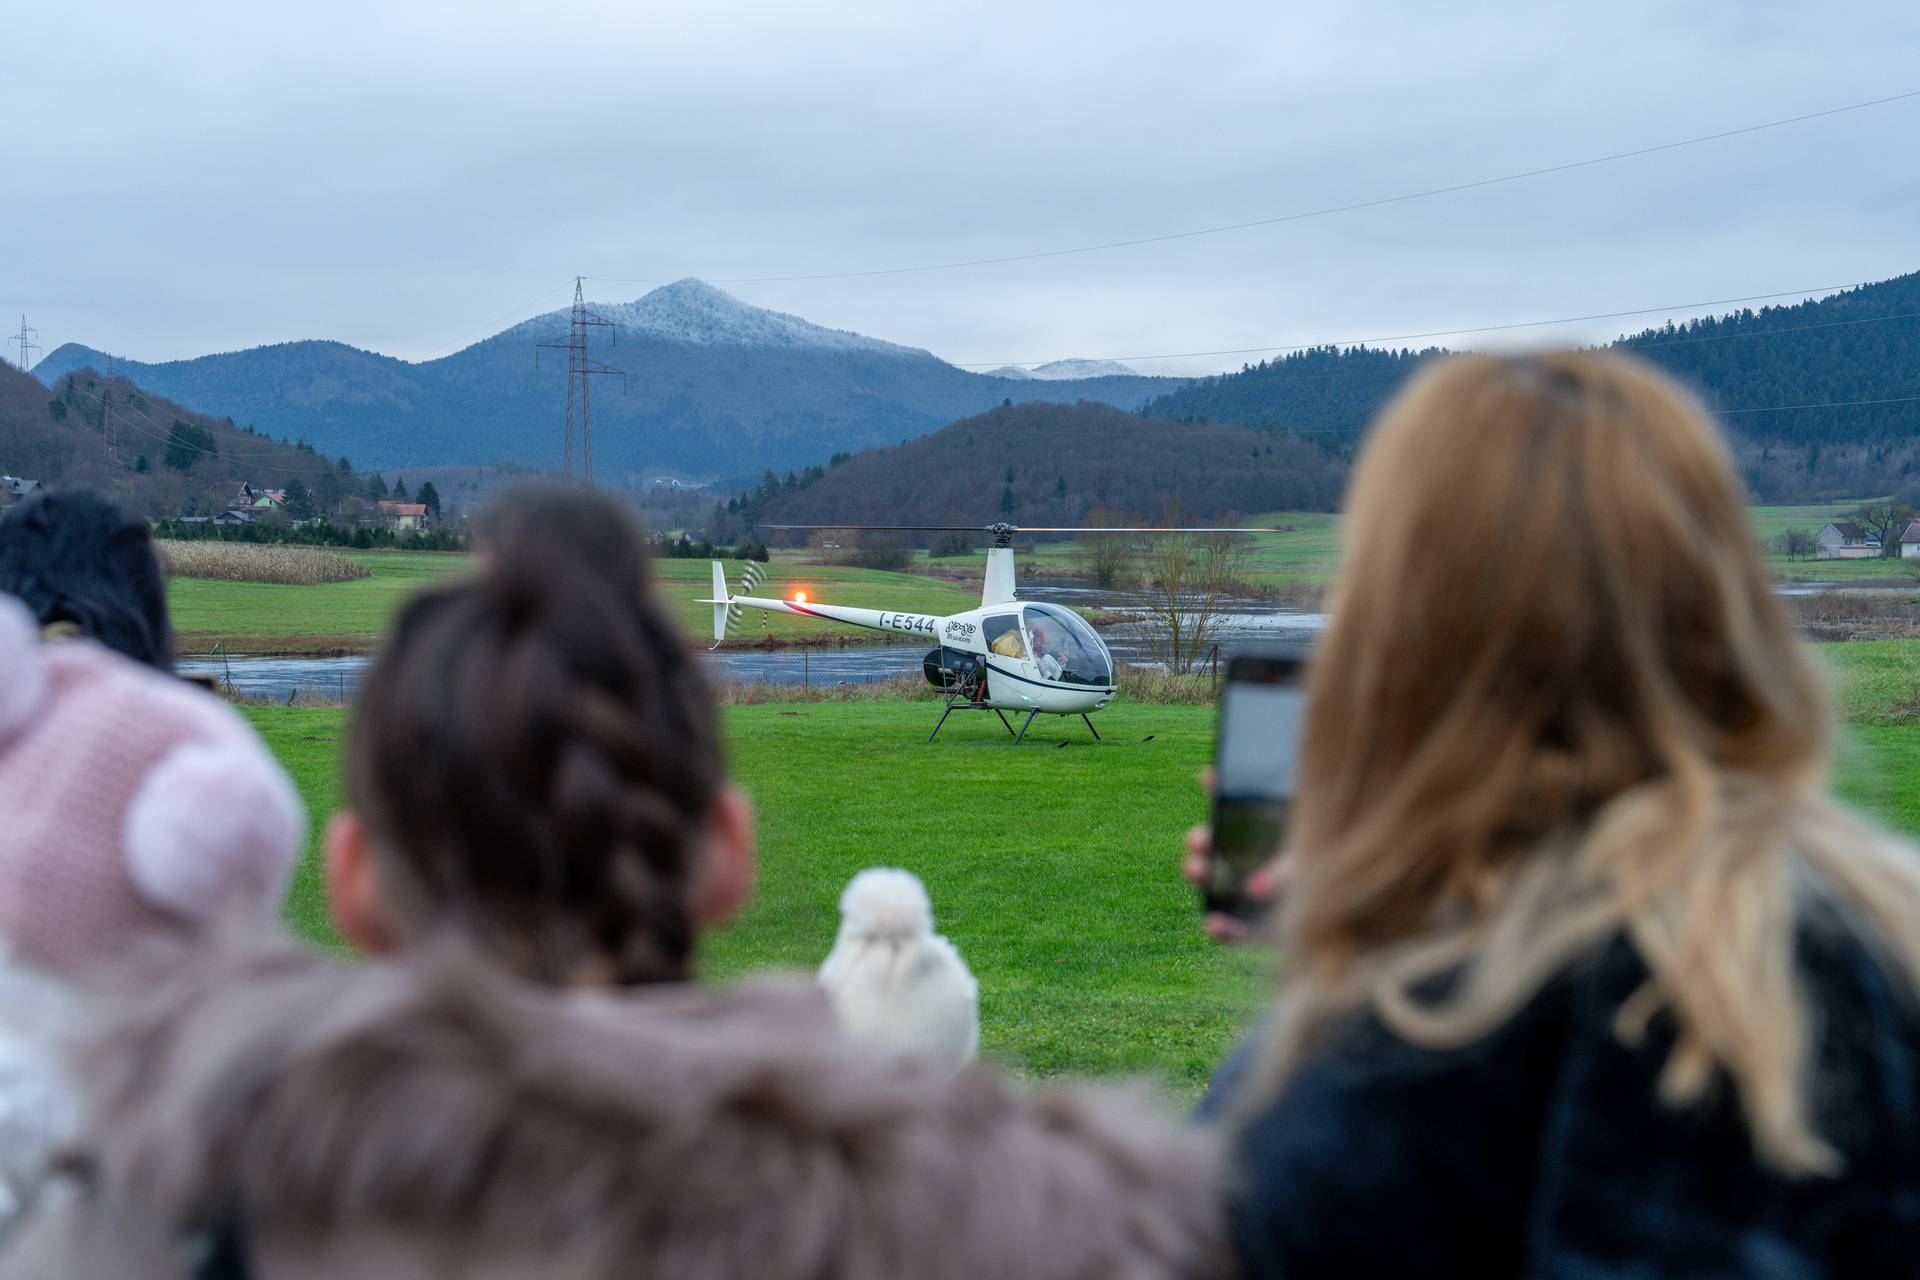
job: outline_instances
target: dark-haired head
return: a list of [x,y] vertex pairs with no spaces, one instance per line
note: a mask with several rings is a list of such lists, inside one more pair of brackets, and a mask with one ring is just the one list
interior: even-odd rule
[[171,638],[164,581],[147,523],[101,494],[76,486],[37,494],[0,513],[0,591],[21,598],[44,627],[65,625],[143,664],[168,672],[172,665]]
[[337,819],[329,838],[329,879],[336,921],[358,942],[377,949],[413,944],[429,933],[452,929],[537,981],[642,983],[687,977],[697,926],[729,912],[744,897],[751,874],[751,824],[739,794],[726,786],[713,704],[692,658],[652,590],[646,538],[632,516],[611,500],[578,490],[534,489],[499,500],[481,522],[475,573],[417,598],[406,608],[361,689],[347,752],[348,813]]

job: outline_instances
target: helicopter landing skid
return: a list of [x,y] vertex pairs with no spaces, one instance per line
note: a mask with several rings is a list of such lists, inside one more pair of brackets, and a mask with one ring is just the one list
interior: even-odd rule
[[[934,740],[950,714],[955,710],[970,711],[992,711],[1014,739],[1012,746],[1018,747],[1040,711],[1031,709],[1017,732],[999,708],[976,702],[968,695],[957,693],[950,696],[936,725],[929,737],[929,743]],[[1082,713],[1082,718],[1096,742],[1102,741],[1089,716]]]
[[[971,711],[991,711],[998,717],[1017,745],[1024,733],[1025,725],[1018,734],[998,708],[975,701],[969,693],[957,692],[950,696],[937,723],[928,740],[933,741],[949,716],[954,710]],[[1034,713],[1030,713],[1028,723],[1030,724]]]

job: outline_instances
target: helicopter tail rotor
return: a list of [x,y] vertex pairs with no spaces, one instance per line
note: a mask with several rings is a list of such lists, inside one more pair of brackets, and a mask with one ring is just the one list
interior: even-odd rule
[[[740,621],[743,611],[741,606],[735,602],[726,582],[724,566],[721,561],[711,561],[713,596],[701,602],[713,605],[714,647],[724,641],[729,626]],[[745,593],[751,594],[759,584],[764,575],[760,565],[752,561],[747,561],[742,572],[742,584]]]

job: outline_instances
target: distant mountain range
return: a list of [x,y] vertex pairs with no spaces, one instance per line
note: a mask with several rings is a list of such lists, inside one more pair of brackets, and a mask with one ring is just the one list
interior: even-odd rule
[[990,376],[1019,380],[1049,380],[1056,381],[1073,379],[1141,376],[1138,371],[1120,362],[1112,360],[1071,358],[1044,363],[1029,368],[1011,365],[1003,366],[989,371]]
[[[597,379],[591,391],[595,475],[612,483],[672,473],[695,479],[746,477],[822,462],[830,455],[909,439],[1007,400],[1091,400],[1131,410],[1179,381],[1143,376],[1110,361],[1071,361],[989,374],[963,370],[920,349],[810,323],[802,318],[751,306],[702,281],[686,278],[632,302],[591,308],[615,329],[592,355],[628,373],[625,392],[619,379]],[[415,363],[329,341],[300,341],[156,364],[116,358],[116,366],[152,393],[353,459],[360,468],[502,461],[557,469],[562,460],[567,384],[565,353],[538,350],[538,342],[567,334],[565,310],[528,320],[445,358]],[[33,370],[49,386],[72,371],[106,366],[102,352],[69,343],[48,354]]]

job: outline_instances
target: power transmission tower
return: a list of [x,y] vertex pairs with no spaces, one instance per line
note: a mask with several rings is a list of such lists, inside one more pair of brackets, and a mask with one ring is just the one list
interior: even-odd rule
[[568,389],[564,463],[566,475],[572,476],[576,422],[583,447],[584,477],[587,484],[592,486],[592,450],[590,416],[590,379],[595,376],[621,376],[626,390],[626,374],[590,357],[589,349],[590,332],[595,326],[610,329],[617,346],[617,328],[610,322],[598,318],[588,311],[583,299],[582,278],[577,276],[568,337],[539,343],[539,348],[567,350],[568,356]]
[[102,433],[105,439],[110,458],[116,463],[120,461],[117,446],[117,437],[112,412],[111,390],[115,374],[112,353],[106,353],[106,380],[102,390]]
[[30,371],[31,353],[43,349],[30,339],[38,336],[38,330],[28,326],[24,313],[21,318],[21,325],[18,333],[8,340],[17,345],[19,350],[19,365],[23,372]]

